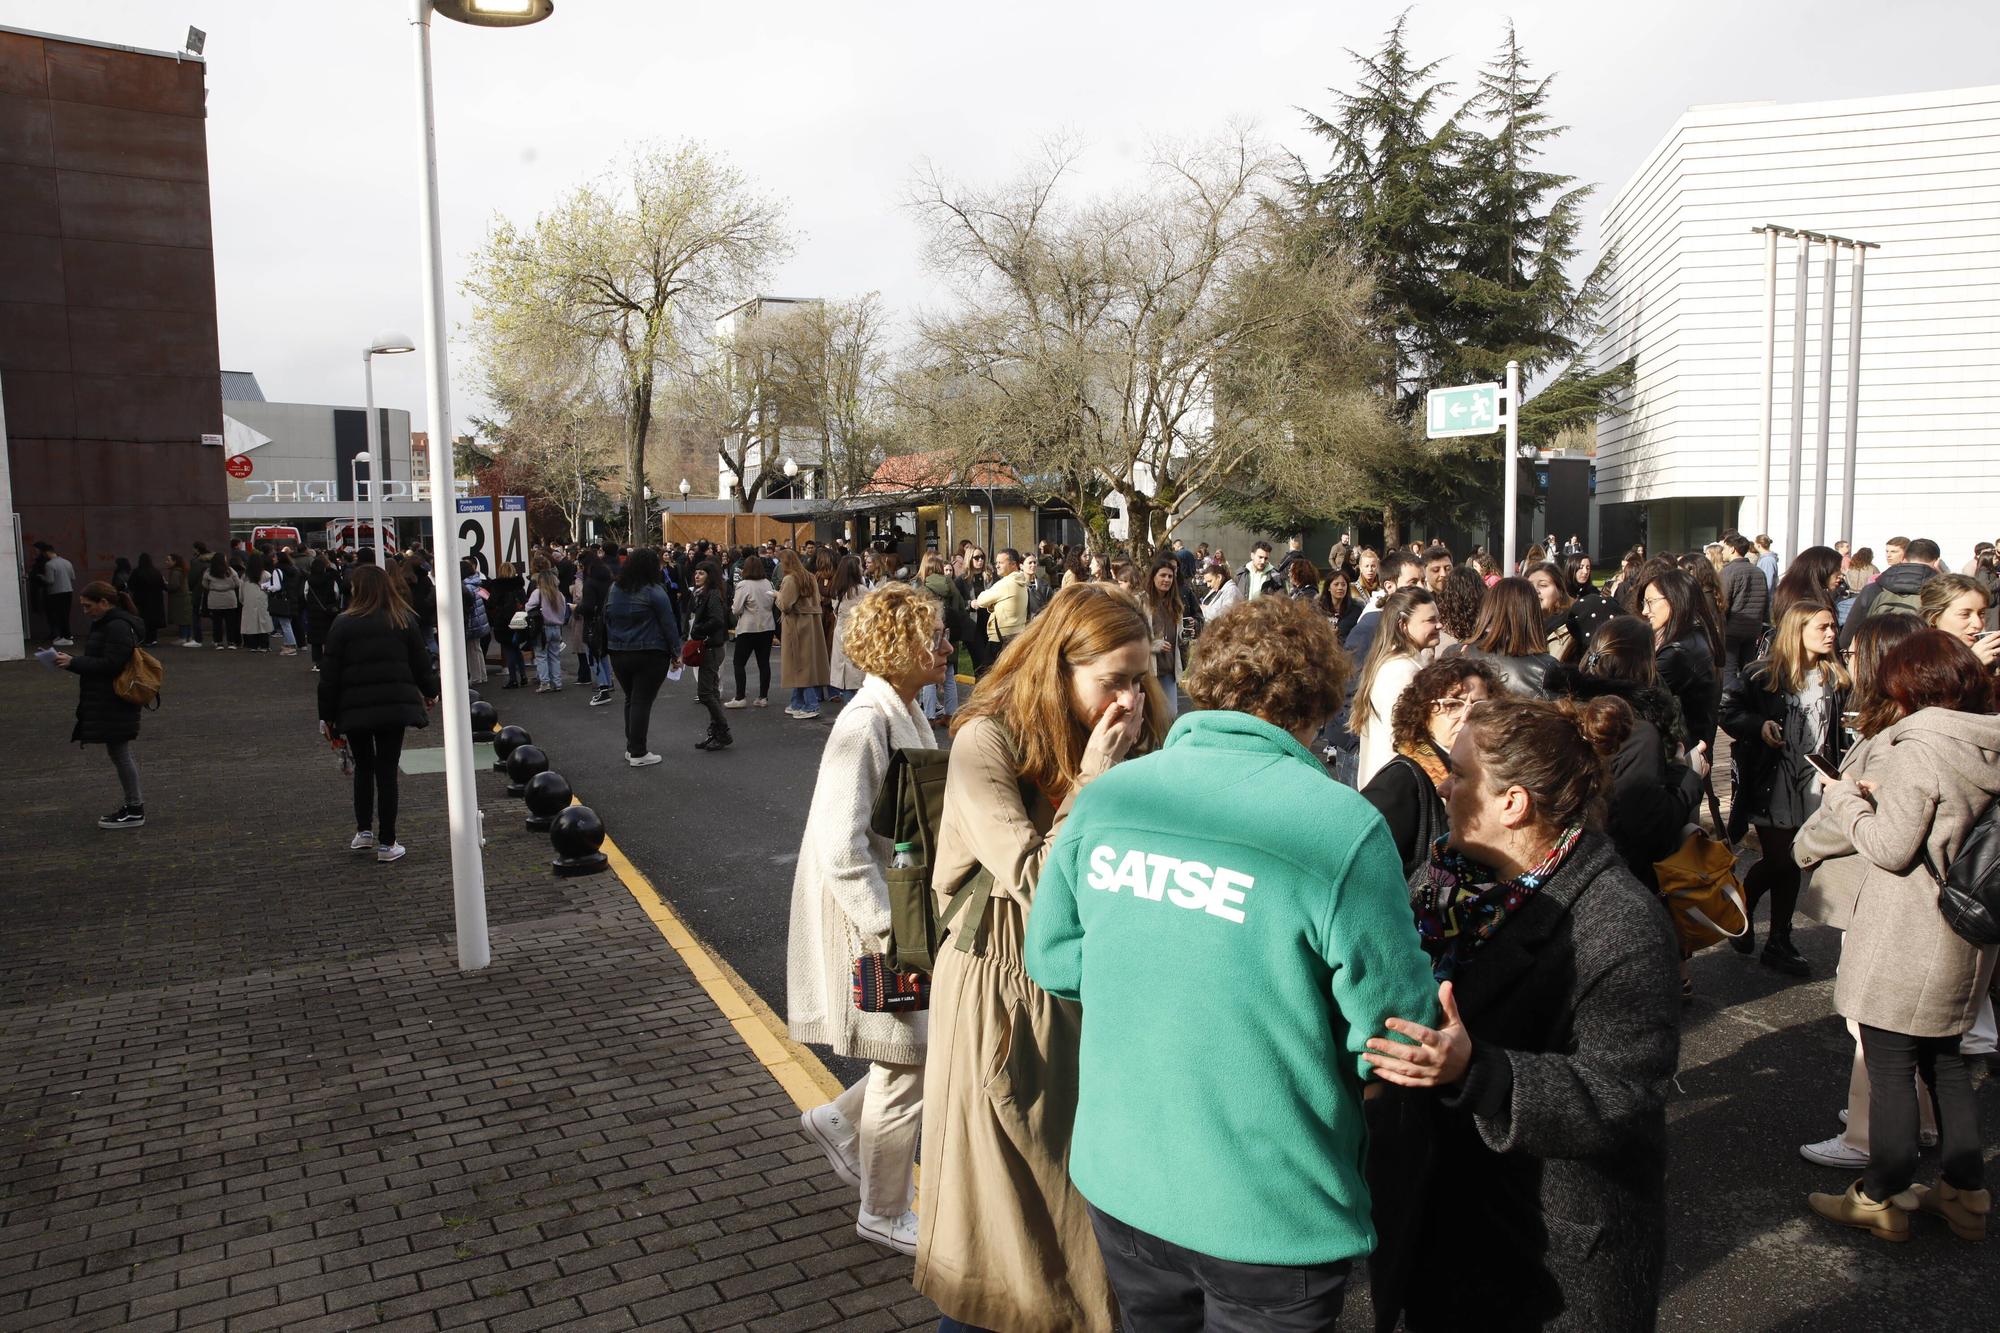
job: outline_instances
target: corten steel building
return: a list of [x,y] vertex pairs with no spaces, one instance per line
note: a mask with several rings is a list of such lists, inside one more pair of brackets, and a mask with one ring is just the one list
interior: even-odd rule
[[196,537],[217,545],[229,533],[224,449],[202,442],[223,432],[205,121],[205,65],[198,59],[0,27],[0,381],[13,505],[25,543],[52,540],[86,576],[108,572],[116,556],[183,549]]

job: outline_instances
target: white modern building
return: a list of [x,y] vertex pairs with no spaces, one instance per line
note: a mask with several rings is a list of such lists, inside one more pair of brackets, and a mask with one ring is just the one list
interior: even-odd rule
[[1801,533],[1785,534],[1792,411],[1795,241],[1779,242],[1770,516],[1757,513],[1758,434],[1765,339],[1765,239],[1750,229],[1766,224],[1875,242],[1865,261],[1853,533],[1839,532],[1847,396],[1850,259],[1841,251],[1835,290],[1826,538],[1879,549],[1891,535],[1934,537],[1954,568],[1969,557],[1973,541],[2000,535],[2000,86],[1844,101],[1695,107],[1682,116],[1610,204],[1602,229],[1605,246],[1616,248],[1600,363],[1636,359],[1636,386],[1598,427],[1593,548],[1609,559],[1640,538],[1660,549],[1687,549],[1733,527],[1770,532],[1787,558],[1812,538],[1818,430],[1823,246],[1815,246],[1809,262]]

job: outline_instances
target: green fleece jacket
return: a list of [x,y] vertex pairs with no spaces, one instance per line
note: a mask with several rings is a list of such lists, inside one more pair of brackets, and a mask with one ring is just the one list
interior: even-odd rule
[[1380,815],[1285,732],[1246,713],[1209,711],[1181,716],[1159,752],[1120,764],[1082,790],[1039,876],[1026,936],[1026,970],[1049,993],[1082,1002],[1080,1096],[1069,1162],[1072,1181],[1094,1206],[1129,1225],[1200,1253],[1238,1262],[1305,1266],[1365,1255],[1374,1247],[1361,1094],[1371,1068],[1359,1056],[1390,1016],[1437,1024],[1436,985],[1415,928],[1396,850]]

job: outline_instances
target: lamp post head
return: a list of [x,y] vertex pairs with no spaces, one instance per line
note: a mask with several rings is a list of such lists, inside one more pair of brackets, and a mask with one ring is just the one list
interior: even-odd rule
[[523,26],[541,21],[553,14],[554,0],[433,0],[433,7],[437,13],[453,20],[475,26],[498,27]]
[[799,472],[799,466],[795,458],[789,457],[784,461],[783,471],[788,480],[796,478]]
[[691,492],[692,487],[688,479],[684,478],[679,483],[678,489],[683,501],[687,500]]
[[406,334],[391,331],[378,334],[366,350],[367,355],[407,353],[415,350],[414,340]]
[[372,462],[372,456],[370,451],[363,450],[356,453],[351,460],[352,465],[368,464]]

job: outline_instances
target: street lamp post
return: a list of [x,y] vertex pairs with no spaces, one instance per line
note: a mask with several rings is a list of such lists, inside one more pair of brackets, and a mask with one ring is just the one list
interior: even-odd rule
[[378,566],[386,567],[380,475],[383,470],[375,460],[386,457],[386,443],[380,439],[372,382],[372,358],[376,355],[396,354],[414,351],[414,342],[407,335],[391,332],[380,334],[363,353],[367,430],[367,456],[370,460],[371,523],[374,533],[375,561]]
[[356,551],[358,555],[360,540],[359,529],[361,496],[358,472],[361,464],[369,465],[372,480],[374,475],[373,450],[365,450],[356,454],[350,461],[351,528],[356,542]]
[[[448,557],[454,526],[455,466],[451,428],[430,37],[431,13],[478,26],[516,26],[540,21],[551,14],[554,0],[412,0],[420,132],[420,252],[425,279],[423,289],[427,412],[432,438],[432,528]],[[457,949],[460,970],[479,970],[491,963],[469,711],[465,635],[444,632],[438,636]],[[440,625],[455,625],[461,617],[459,580],[448,570],[434,580]]]

